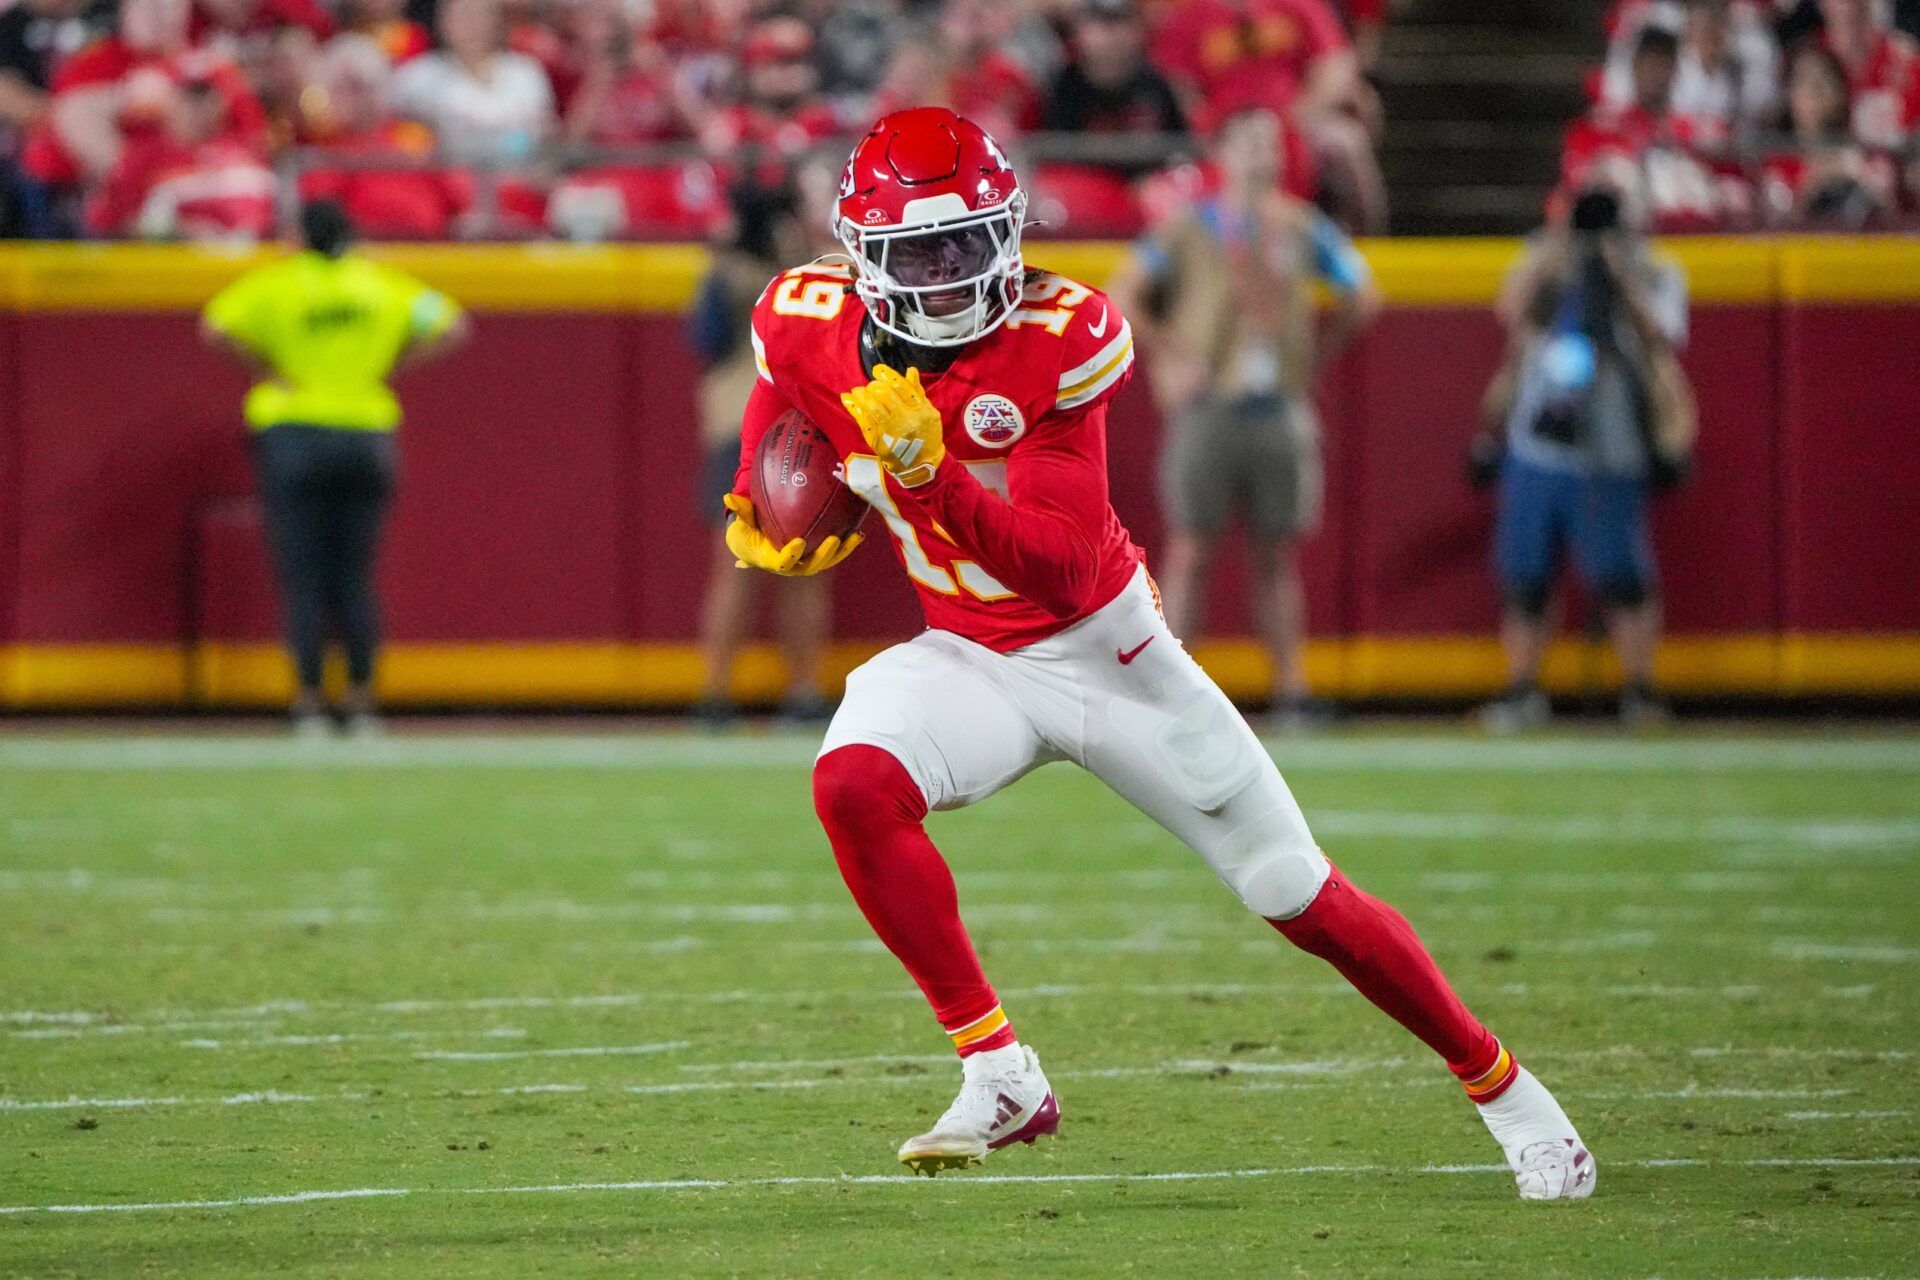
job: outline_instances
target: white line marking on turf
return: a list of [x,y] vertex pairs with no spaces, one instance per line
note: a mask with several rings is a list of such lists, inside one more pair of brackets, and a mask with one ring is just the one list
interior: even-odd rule
[[1782,942],[1775,943],[1772,949],[1774,955],[1787,959],[1808,959],[1897,964],[1920,962],[1920,948],[1891,945],[1867,945],[1833,944],[1810,941]]
[[[190,1201],[131,1203],[25,1205],[0,1206],[0,1215],[198,1210],[281,1205],[379,1197],[573,1194],[593,1192],[702,1190],[822,1186],[919,1186],[924,1180],[909,1174],[877,1175],[809,1175],[731,1179],[721,1178],[688,1178],[452,1188],[365,1188],[309,1191]],[[938,1180],[942,1190],[964,1186],[1165,1183],[1373,1174],[1432,1176],[1482,1175],[1509,1172],[1504,1164],[1474,1163],[1415,1166],[1375,1164],[1329,1164],[1286,1167],[1135,1173],[1049,1174],[1004,1175],[978,1174]],[[1920,1156],[1868,1158],[1782,1158],[1724,1161],[1684,1158],[1611,1161],[1610,1167],[1657,1169],[1732,1168],[1850,1168],[1920,1166]]]
[[1869,1119],[1899,1118],[1911,1115],[1911,1111],[1901,1110],[1824,1111],[1819,1110],[1785,1112],[1783,1118],[1790,1121],[1862,1120]]
[[455,1038],[466,1036],[488,1039],[524,1039],[529,1033],[523,1028],[502,1027],[483,1030],[405,1031],[367,1033],[340,1033],[268,1035],[226,1040],[202,1038],[189,1039],[179,1042],[181,1047],[203,1050],[267,1047],[299,1047],[326,1046],[347,1043],[384,1042]]
[[625,1046],[588,1046],[498,1051],[422,1051],[413,1056],[419,1060],[450,1061],[495,1061],[507,1059],[643,1055],[670,1052],[692,1047],[693,1041],[681,1040]]
[[[816,734],[725,736],[662,733],[618,736],[499,735],[483,737],[390,737],[373,742],[313,743],[266,737],[10,737],[0,741],[0,771],[340,770],[449,769],[762,769],[805,770],[819,749]],[[1265,745],[1281,769],[1373,773],[1401,771],[1454,773],[1491,770],[1545,773],[1572,771],[1642,774],[1839,771],[1906,772],[1920,770],[1920,741],[1898,737],[1837,737],[1808,734],[1745,739],[1683,737],[1658,742],[1560,738],[1499,741],[1454,735],[1333,737],[1306,743],[1278,739]]]
[[[411,998],[369,1002],[282,1000],[228,1009],[151,1011],[140,1020],[123,1021],[103,1011],[0,1011],[0,1023],[24,1024],[28,1029],[8,1032],[15,1037],[44,1038],[248,1026],[288,1017],[340,1014],[424,1015],[445,1012],[476,1012],[539,1009],[624,1008],[659,1002],[722,1005],[823,1003],[922,998],[917,988],[902,987],[795,990],[659,990],[588,995],[504,995],[462,998]],[[1293,983],[1049,984],[1000,990],[1004,999],[1105,997],[1125,998],[1182,998],[1236,997],[1286,999],[1351,992],[1343,981]],[[1553,984],[1535,983],[1504,984],[1501,994],[1636,999],[1747,999],[1767,991],[1752,984],[1693,985],[1677,984]],[[1816,987],[1820,996],[1860,1001],[1878,993],[1875,983]]]

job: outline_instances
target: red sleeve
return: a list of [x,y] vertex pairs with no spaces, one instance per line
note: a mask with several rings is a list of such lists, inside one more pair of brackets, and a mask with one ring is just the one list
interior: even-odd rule
[[750,466],[760,441],[775,420],[791,408],[782,394],[765,377],[757,377],[743,415],[740,458],[736,469],[733,491],[738,496],[748,496]]
[[1004,500],[981,484],[964,464],[947,455],[931,482],[903,493],[922,507],[968,556],[1019,596],[1059,617],[1072,617],[1086,610],[1099,583],[1098,546],[1109,508],[1104,452],[1105,402],[1057,415],[1010,454],[1007,467],[1009,498]]
[[1349,43],[1344,27],[1330,5],[1323,0],[1309,0],[1297,10],[1305,30],[1309,54],[1315,58],[1347,48]]

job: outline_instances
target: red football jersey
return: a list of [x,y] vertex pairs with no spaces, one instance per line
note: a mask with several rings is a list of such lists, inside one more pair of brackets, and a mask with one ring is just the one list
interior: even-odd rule
[[735,492],[746,494],[748,468],[764,430],[790,406],[825,430],[844,460],[846,481],[872,503],[917,589],[928,624],[1004,653],[1052,635],[1109,603],[1129,581],[1143,558],[1107,501],[1105,405],[1132,371],[1133,343],[1129,325],[1103,294],[1053,273],[1029,271],[1019,306],[998,329],[966,347],[943,373],[921,372],[927,395],[942,417],[947,455],[934,479],[909,490],[885,474],[839,397],[868,382],[858,339],[866,316],[847,267],[812,265],[785,272],[766,288],[753,315],[752,336],[760,377],[746,414]]

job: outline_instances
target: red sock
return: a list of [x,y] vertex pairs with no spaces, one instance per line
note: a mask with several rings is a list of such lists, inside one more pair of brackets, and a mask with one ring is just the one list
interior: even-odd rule
[[1314,901],[1298,917],[1269,922],[1296,946],[1331,963],[1355,988],[1441,1056],[1480,1104],[1490,1101],[1508,1088],[1517,1069],[1500,1043],[1463,1005],[1408,922],[1393,908],[1357,888],[1335,867]]
[[848,887],[872,928],[920,987],[962,1056],[1014,1043],[1014,1032],[980,966],[959,914],[952,873],[924,830],[925,799],[903,766],[891,753],[869,745],[852,745],[833,750],[816,762],[813,777],[815,806]]

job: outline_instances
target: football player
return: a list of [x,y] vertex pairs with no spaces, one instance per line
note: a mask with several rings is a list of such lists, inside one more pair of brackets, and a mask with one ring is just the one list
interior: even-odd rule
[[900,1161],[925,1174],[976,1164],[996,1149],[1056,1132],[1061,1110],[1033,1049],[1022,1043],[980,965],[958,912],[954,878],[922,826],[927,813],[977,802],[1050,760],[1078,763],[1194,849],[1251,910],[1297,946],[1328,961],[1363,994],[1438,1053],[1466,1088],[1529,1199],[1584,1198],[1595,1187],[1596,1164],[1556,1100],[1461,1003],[1407,922],[1328,863],[1274,765],[1232,705],[1167,629],[1141,555],[1107,501],[1106,408],[1133,366],[1131,329],[1100,291],[1024,265],[1020,243],[1027,198],[1002,150],[982,129],[942,108],[890,114],[855,148],[842,179],[834,226],[852,261],[803,265],[773,280],[758,303],[752,325],[760,378],[748,406],[727,539],[741,565],[786,574],[817,574],[849,555],[860,537],[774,545],[756,524],[746,482],[757,444],[775,418],[794,408],[827,432],[843,459],[843,479],[877,511],[922,602],[929,628],[855,670],[814,765],[813,798],[843,876],[871,926],[919,985],[962,1058],[962,1089],[945,1114],[899,1149]]

